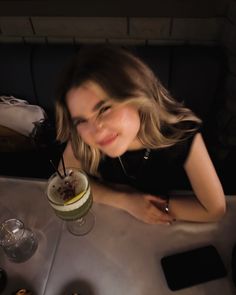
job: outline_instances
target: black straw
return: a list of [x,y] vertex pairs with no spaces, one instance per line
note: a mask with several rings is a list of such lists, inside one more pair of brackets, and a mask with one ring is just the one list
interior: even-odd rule
[[64,160],[63,155],[61,157],[63,168],[64,173],[64,177],[66,177],[66,172]]
[[61,179],[63,179],[63,177],[60,172],[55,166],[52,160],[50,160],[50,162],[55,170],[58,174]]

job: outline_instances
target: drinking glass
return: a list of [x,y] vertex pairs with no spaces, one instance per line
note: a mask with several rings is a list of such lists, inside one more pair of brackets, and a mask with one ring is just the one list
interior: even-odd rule
[[90,210],[92,206],[93,200],[89,180],[85,172],[82,170],[74,168],[67,168],[63,177],[56,172],[50,177],[47,183],[47,196],[49,203],[55,212],[58,217],[66,221],[66,225],[69,232],[75,235],[80,236],[84,235],[91,231],[93,227],[95,222],[95,218],[94,214]]
[[29,259],[33,255],[37,248],[38,244],[37,239],[34,233],[29,228],[25,228],[24,224],[21,220],[12,218],[14,219],[9,219],[5,221],[0,224],[0,243],[5,253],[11,261],[16,262],[23,262]]

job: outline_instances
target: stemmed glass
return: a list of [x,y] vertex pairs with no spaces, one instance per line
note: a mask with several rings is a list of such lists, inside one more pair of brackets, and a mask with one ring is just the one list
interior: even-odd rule
[[73,234],[79,236],[84,235],[91,231],[93,227],[95,222],[95,218],[94,214],[90,210],[92,206],[93,200],[89,180],[85,172],[82,170],[74,168],[66,168],[64,171],[64,177],[57,171],[48,179],[46,192],[49,203],[54,210],[57,216],[65,221],[66,221],[67,229]]

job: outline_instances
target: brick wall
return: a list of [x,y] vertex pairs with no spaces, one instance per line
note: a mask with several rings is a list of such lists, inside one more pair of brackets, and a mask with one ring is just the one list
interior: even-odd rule
[[49,43],[92,43],[105,42],[131,44],[181,44],[185,43],[196,44],[213,44],[221,42],[222,31],[226,18],[226,14],[229,0],[167,0],[123,1],[115,1],[101,0],[93,1],[89,0],[85,1],[34,1],[0,1],[0,42]]
[[44,42],[53,43],[58,42],[65,43],[104,42],[125,43],[129,44],[162,43],[170,44],[181,43],[214,43],[219,42],[225,18],[224,17],[194,18],[154,17],[56,17],[25,17],[18,16],[14,17],[0,17],[0,28],[1,32],[0,37],[0,42]]

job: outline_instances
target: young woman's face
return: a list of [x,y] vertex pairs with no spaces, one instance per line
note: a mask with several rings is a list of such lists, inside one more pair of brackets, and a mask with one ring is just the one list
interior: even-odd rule
[[71,115],[72,121],[83,141],[90,146],[97,148],[110,157],[118,157],[128,150],[138,149],[142,147],[141,143],[137,137],[138,132],[140,128],[140,119],[137,109],[133,106],[120,104],[110,99],[106,93],[98,84],[89,81],[79,87],[73,88],[67,93],[66,102]]

